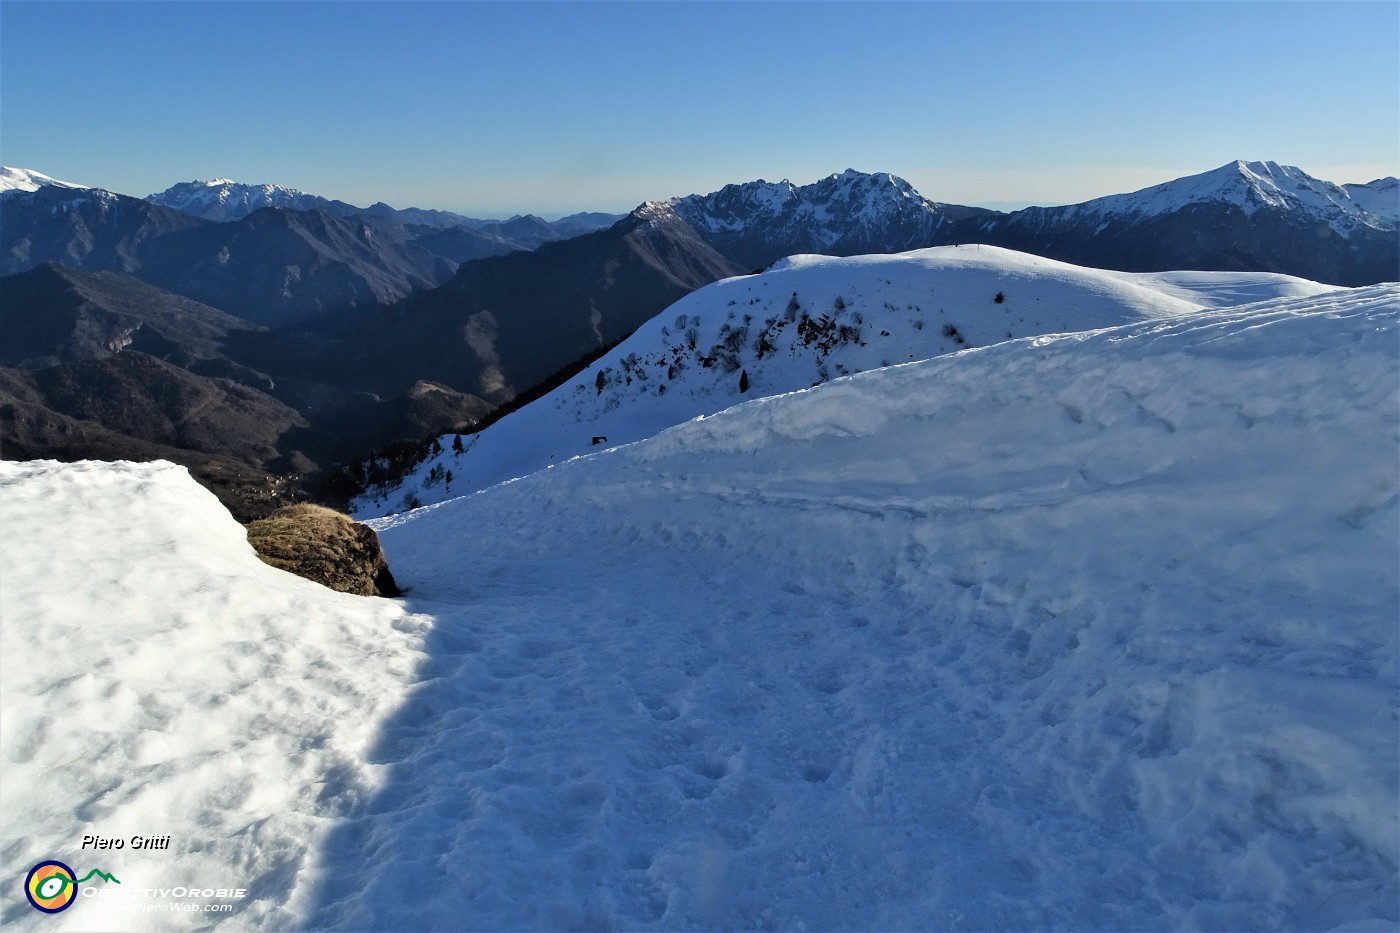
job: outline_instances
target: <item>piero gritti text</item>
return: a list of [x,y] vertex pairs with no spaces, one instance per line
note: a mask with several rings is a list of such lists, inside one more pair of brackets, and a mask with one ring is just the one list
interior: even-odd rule
[[169,850],[171,835],[134,835],[126,839],[119,837],[106,837],[98,835],[83,835],[80,848],[84,850],[119,850],[129,848],[133,850]]

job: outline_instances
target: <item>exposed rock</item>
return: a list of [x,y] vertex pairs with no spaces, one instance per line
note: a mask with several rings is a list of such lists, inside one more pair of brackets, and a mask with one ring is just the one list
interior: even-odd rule
[[393,597],[401,594],[391,574],[376,534],[372,529],[330,509],[310,504],[299,504],[279,509],[267,518],[248,524],[248,539],[262,560],[269,565],[294,573],[338,591],[359,595]]

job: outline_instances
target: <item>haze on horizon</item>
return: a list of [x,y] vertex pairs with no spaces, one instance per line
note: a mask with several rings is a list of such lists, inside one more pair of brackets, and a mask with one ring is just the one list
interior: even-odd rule
[[1400,7],[1385,2],[1133,3],[469,3],[463,2],[53,3],[7,0],[0,7],[0,161],[140,197],[195,178],[279,184],[365,206],[375,201],[488,216],[532,212],[551,217],[582,210],[625,212],[643,201],[701,192],[758,178],[806,183],[847,168],[900,175],[933,200],[1000,207],[1077,202],[1209,170],[1236,159],[1278,161],[1340,184],[1400,173]]

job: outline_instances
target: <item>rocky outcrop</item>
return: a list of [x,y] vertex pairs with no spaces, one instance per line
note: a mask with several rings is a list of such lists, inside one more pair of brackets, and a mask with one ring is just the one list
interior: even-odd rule
[[304,577],[338,591],[357,595],[393,597],[401,593],[393,578],[375,532],[370,528],[330,509],[309,504],[282,507],[267,518],[248,524],[248,538],[260,558],[267,564]]

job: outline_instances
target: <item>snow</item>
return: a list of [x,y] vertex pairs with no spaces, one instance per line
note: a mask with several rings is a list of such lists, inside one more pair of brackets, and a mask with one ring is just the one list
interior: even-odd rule
[[[58,858],[83,874],[96,867],[114,874],[122,885],[99,888],[124,894],[151,887],[247,888],[235,924],[284,929],[300,871],[342,817],[377,791],[387,768],[367,756],[379,722],[400,705],[415,674],[428,621],[391,601],[339,595],[259,562],[239,524],[180,467],[169,464],[41,463],[1,462],[0,625],[0,835],[11,875],[47,858]],[[9,928],[115,930],[190,929],[188,916],[117,909],[166,902],[172,898],[84,901],[51,918],[30,909],[17,882],[0,891],[0,923]],[[171,835],[170,852],[78,850],[83,836]]]
[[35,191],[42,187],[53,186],[64,188],[81,189],[88,186],[58,180],[41,173],[28,169],[0,166],[0,195],[13,191],[28,192]]
[[868,174],[849,169],[800,187],[785,179],[776,183],[759,180],[743,184],[731,184],[717,192],[671,199],[668,203],[681,218],[699,230],[713,233],[762,228],[779,237],[791,236],[793,228],[801,228],[804,240],[826,248],[851,235],[853,230],[882,231],[920,216],[928,227],[936,228],[942,220],[942,206],[923,197],[904,179],[885,173]]
[[1393,176],[1389,176],[1363,184],[1347,184],[1342,186],[1354,202],[1362,208],[1392,227],[1400,223],[1400,180]]
[[[800,256],[782,260],[762,275],[737,277],[697,290],[639,329],[633,336],[554,393],[467,438],[461,456],[452,451],[452,435],[442,437],[443,453],[424,462],[394,488],[372,490],[352,504],[355,515],[369,518],[404,509],[407,495],[428,504],[481,489],[597,449],[592,438],[605,437],[609,446],[640,440],[695,417],[712,414],[750,397],[797,390],[835,377],[1026,336],[1086,330],[1284,296],[1321,294],[1335,287],[1277,274],[1197,272],[1135,274],[1094,270],[993,246],[927,248],[902,254],[840,258]],[[845,340],[799,334],[801,314],[850,328]],[[754,345],[765,332],[774,348],[760,359]],[[790,324],[784,321],[794,296],[801,307]],[[751,379],[748,394],[738,391],[741,371]],[[432,478],[434,471],[454,474],[451,485]],[[738,346],[732,354],[724,349],[726,339]],[[716,359],[712,366],[702,365],[707,353]]]
[[[1,836],[16,872],[46,856],[114,872],[124,888],[182,881],[248,885],[233,915],[201,915],[202,926],[375,930],[730,929],[786,930],[1395,929],[1400,926],[1400,632],[1400,474],[1400,289],[1390,285],[1271,299],[1239,308],[1172,313],[1183,301],[1158,292],[1128,324],[1070,334],[1029,336],[766,397],[464,497],[375,522],[406,600],[341,597],[260,565],[216,501],[172,465],[0,464],[5,584],[0,593]],[[9,884],[0,891],[0,920],[19,929],[188,929],[188,917],[118,914],[98,897],[43,918]],[[171,833],[170,853],[78,853],[79,834]],[[1110,277],[1103,301],[1148,288]],[[792,270],[833,262],[803,256]]]
[[162,192],[148,196],[145,200],[195,216],[220,222],[236,220],[264,207],[279,207],[297,210],[316,209],[328,203],[323,199],[292,188],[270,184],[241,184],[225,177],[208,181],[198,180],[176,184]]
[[1071,216],[1099,216],[1132,215],[1147,217],[1176,212],[1191,204],[1221,202],[1234,204],[1251,216],[1262,207],[1298,211],[1327,223],[1345,236],[1359,224],[1381,229],[1394,229],[1394,211],[1373,213],[1369,205],[1381,200],[1365,195],[1362,201],[1354,200],[1350,188],[1313,178],[1297,167],[1281,165],[1271,161],[1249,162],[1238,160],[1214,170],[1181,178],[1130,193],[1112,195],[1073,205]]
[[[1397,917],[1397,382],[1397,292],[1381,287],[1008,344],[869,373],[735,409],[472,496],[378,522],[385,546],[419,601],[461,608],[454,624],[440,620],[435,680],[417,699],[427,709],[473,709],[409,764],[393,800],[414,805],[352,828],[346,843],[398,838],[390,865],[434,853],[328,896],[348,926],[445,926],[454,915],[491,928],[946,929],[1326,929],[1361,920],[1394,929]],[[452,864],[457,890],[423,907],[393,893],[430,864]],[[445,808],[457,823],[434,829]]]

